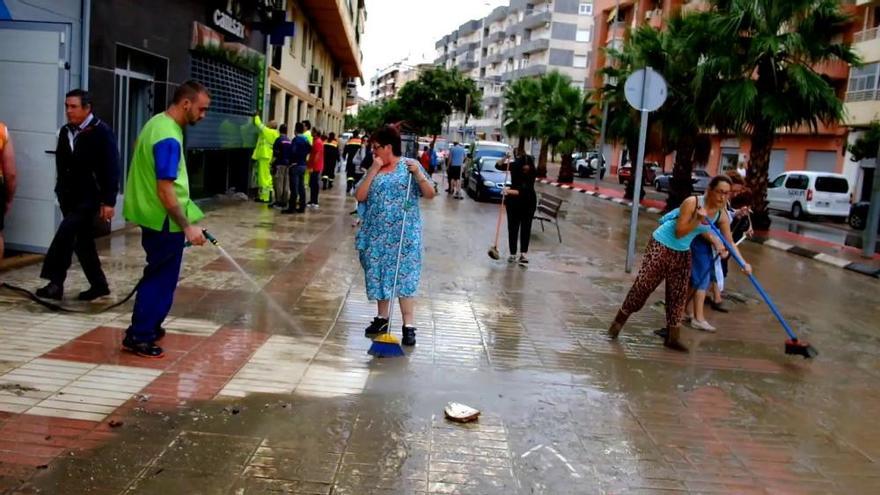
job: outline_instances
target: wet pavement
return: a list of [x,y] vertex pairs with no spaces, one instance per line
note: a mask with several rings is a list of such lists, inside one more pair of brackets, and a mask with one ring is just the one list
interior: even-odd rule
[[[665,350],[651,331],[663,325],[660,290],[631,321],[616,344],[603,335],[633,277],[623,272],[628,209],[585,195],[539,185],[543,191],[565,198],[561,244],[552,226],[543,234],[537,224],[528,268],[488,259],[498,206],[439,197],[424,204],[426,260],[417,310],[418,343],[405,358],[377,360],[367,355],[363,329],[376,312],[365,298],[363,279],[353,247],[352,201],[335,191],[323,197],[321,210],[288,217],[253,203],[222,202],[210,210],[205,224],[239,263],[288,314],[279,314],[212,246],[188,249],[161,361],[141,359],[118,351],[131,306],[92,316],[54,314],[3,291],[0,302],[0,493],[72,494],[461,493],[471,494],[702,493],[877,493],[880,489],[880,428],[869,411],[880,411],[877,280],[756,245],[744,245],[744,254],[793,326],[822,353],[812,362],[783,355],[784,333],[741,275],[728,280],[731,314],[709,313],[717,334],[683,331],[690,355]],[[116,298],[131,288],[143,267],[138,232],[133,230],[103,241],[102,255]],[[461,426],[443,419],[443,406],[453,400],[483,410],[479,422]],[[0,274],[3,280],[36,288],[38,267],[32,266]],[[73,295],[85,284],[81,273],[73,269],[66,290]],[[648,216],[639,224],[642,247],[654,221]]]

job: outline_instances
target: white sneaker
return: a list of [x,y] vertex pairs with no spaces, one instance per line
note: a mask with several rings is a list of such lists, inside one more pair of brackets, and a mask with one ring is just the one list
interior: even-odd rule
[[706,321],[696,320],[698,319],[693,319],[691,323],[691,327],[698,330],[709,332],[715,332],[717,329]]
[[507,258],[507,262],[509,263],[513,263],[516,262],[517,258],[517,257],[514,253]]

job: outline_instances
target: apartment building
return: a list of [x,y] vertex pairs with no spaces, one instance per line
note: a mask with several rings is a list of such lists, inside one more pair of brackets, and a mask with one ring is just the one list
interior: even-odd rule
[[[856,0],[856,24],[858,31],[854,34],[853,46],[862,59],[864,65],[859,68],[853,68],[850,72],[845,99],[845,106],[847,114],[846,123],[850,130],[847,143],[852,143],[862,135],[864,131],[871,123],[880,121],[880,0]],[[872,183],[876,167],[876,160],[852,161],[848,152],[844,164],[844,172],[854,186],[854,199],[865,201],[870,199]]]
[[449,68],[455,68],[476,81],[483,91],[483,118],[469,120],[465,129],[463,115],[452,115],[449,124],[450,137],[463,139],[467,135],[490,139],[502,139],[503,92],[506,85],[522,77],[536,77],[555,70],[570,76],[575,86],[585,87],[587,71],[592,46],[593,0],[511,0],[509,5],[499,7],[483,18],[465,22],[459,28],[436,42],[437,57],[434,63]]
[[[590,70],[589,82],[592,87],[601,87],[604,80],[598,71],[608,63],[603,50],[607,47],[621,47],[630,30],[646,24],[662,30],[666,18],[678,11],[701,8],[702,0],[595,0],[594,12],[596,37],[593,46],[594,62]],[[771,178],[786,170],[804,169],[808,170],[842,172],[845,168],[845,148],[847,140],[847,128],[841,125],[819,126],[817,133],[807,129],[779,130],[771,155],[769,170]],[[716,134],[709,134],[710,143],[708,157],[705,162],[697,164],[713,174],[736,168],[738,163],[747,163],[750,149],[750,140],[746,137]],[[828,77],[843,99],[849,68],[845,63],[835,63],[816,68]],[[613,173],[623,159],[624,151],[620,145],[610,145],[605,148]],[[648,156],[648,159],[666,164],[667,171],[671,168],[674,156]]]
[[369,101],[372,103],[379,103],[396,97],[401,88],[408,82],[416,80],[421,73],[429,68],[433,67],[433,64],[419,64],[414,66],[403,62],[397,62],[377,72],[370,80],[370,97]]
[[268,119],[288,124],[291,130],[296,122],[309,120],[314,127],[323,131],[341,133],[343,129],[345,109],[354,100],[353,80],[362,77],[362,55],[360,44],[366,19],[365,0],[288,0],[287,5],[287,20],[295,23],[295,35],[286,39],[283,46],[273,47],[269,75],[269,98]]

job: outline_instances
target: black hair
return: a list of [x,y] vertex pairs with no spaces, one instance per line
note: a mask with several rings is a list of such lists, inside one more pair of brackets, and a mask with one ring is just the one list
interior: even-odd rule
[[65,98],[76,97],[80,99],[80,103],[83,108],[90,107],[92,106],[92,96],[88,91],[80,89],[74,89],[65,94]]
[[173,95],[172,102],[174,104],[178,104],[185,100],[194,101],[198,94],[202,93],[209,96],[209,93],[206,87],[200,83],[194,80],[188,80],[180,85],[175,91]]
[[352,134],[352,138],[358,138],[360,134],[359,131],[360,130],[354,130]]
[[336,136],[334,132],[330,132],[329,135],[329,140],[333,140],[336,139]]
[[287,134],[288,130],[288,125],[286,124],[281,124],[278,129],[281,134]]
[[304,126],[302,122],[298,122],[295,124],[294,131],[297,134],[301,134],[305,132]]
[[391,145],[393,156],[402,156],[401,137],[399,132],[394,126],[386,125],[371,133],[371,141],[381,146]]
[[304,125],[306,129],[312,129],[312,128],[311,124],[309,120],[303,120],[303,125]]
[[730,178],[724,175],[717,175],[710,180],[708,187],[713,190],[717,188],[720,183],[725,183],[732,186],[732,182]]

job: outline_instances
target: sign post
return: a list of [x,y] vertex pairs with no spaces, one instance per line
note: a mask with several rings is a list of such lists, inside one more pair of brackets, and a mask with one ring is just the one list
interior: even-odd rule
[[665,102],[667,95],[667,85],[662,76],[650,67],[646,67],[635,72],[627,78],[624,89],[626,99],[631,106],[641,112],[640,119],[640,129],[637,160],[635,168],[631,220],[625,268],[626,273],[630,273],[634,264],[640,197],[641,193],[644,161],[649,112],[657,110]]

